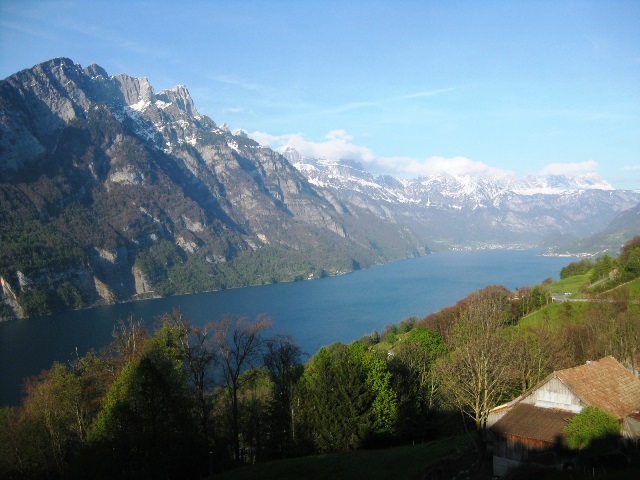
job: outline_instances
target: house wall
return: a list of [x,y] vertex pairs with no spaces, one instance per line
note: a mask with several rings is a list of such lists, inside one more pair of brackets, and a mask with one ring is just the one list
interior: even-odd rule
[[519,466],[528,461],[542,466],[558,468],[561,462],[557,456],[553,453],[554,445],[549,443],[534,439],[526,438],[510,435],[502,435],[494,442],[493,459],[493,475],[499,477],[506,475],[509,470]]
[[519,461],[513,460],[507,458],[494,455],[493,458],[493,473],[494,477],[501,477],[507,474],[508,471],[521,465]]
[[505,406],[504,408],[497,408],[489,412],[486,425],[489,430],[498,420],[499,420],[507,413],[509,412],[510,408]]
[[531,452],[553,448],[553,444],[534,439],[525,438],[506,434],[501,435],[501,440],[494,445],[494,454],[500,456],[520,461],[527,460]]
[[640,420],[629,416],[623,419],[622,424],[622,435],[624,438],[638,442],[640,441]]
[[579,398],[571,392],[565,384],[560,381],[557,377],[553,377],[530,394],[525,397],[522,401],[524,403],[534,405],[541,408],[553,408],[578,413],[582,411],[583,407]]

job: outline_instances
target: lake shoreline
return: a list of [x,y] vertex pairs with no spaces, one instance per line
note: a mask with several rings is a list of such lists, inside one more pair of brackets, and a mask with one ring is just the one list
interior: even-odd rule
[[[165,296],[157,295],[152,291],[136,294],[125,300],[114,302],[98,301],[91,305],[75,309],[64,310],[44,315],[19,317],[15,316],[7,317],[0,317],[0,323],[16,321],[27,320],[34,318],[43,318],[63,314],[67,312],[85,311],[100,307],[127,304],[135,302],[209,293],[213,293],[231,290],[265,286],[277,284],[286,284],[312,281],[352,274],[358,271],[366,270],[398,262],[420,258],[439,253],[456,252],[507,251],[534,251],[539,250],[534,248],[526,248],[522,246],[475,248],[457,248],[453,247],[449,249],[435,251],[431,249],[422,255],[416,255],[381,263],[377,263],[367,267],[342,272],[330,273],[320,277],[278,282],[249,284],[235,287],[226,287],[218,289],[189,292],[177,293]],[[540,253],[540,256],[553,257],[565,257],[570,258],[576,256],[569,254]]]
[[278,284],[285,284],[312,281],[351,274],[357,271],[366,270],[393,263],[423,257],[431,254],[433,252],[429,252],[422,255],[417,255],[381,263],[377,263],[367,267],[346,271],[341,271],[334,273],[328,273],[323,276],[310,278],[296,279],[288,281],[279,281],[267,283],[261,283],[251,284],[233,287],[225,287],[218,289],[189,292],[177,293],[165,296],[157,295],[152,291],[136,294],[125,300],[115,302],[97,301],[91,305],[79,308],[59,311],[44,315],[19,317],[15,316],[9,317],[0,317],[0,323],[6,322],[26,320],[33,318],[42,318],[62,314],[66,312],[85,311],[100,307],[107,306],[125,304],[142,301],[153,300],[199,294],[220,292],[230,290],[249,288]]
[[91,350],[99,350],[111,342],[114,324],[131,316],[142,321],[149,328],[155,328],[158,316],[178,309],[197,327],[216,320],[231,312],[252,319],[266,312],[273,320],[273,332],[284,332],[294,338],[302,350],[312,355],[322,346],[336,342],[349,343],[375,330],[382,331],[385,325],[394,324],[413,316],[420,318],[453,304],[473,291],[489,285],[499,284],[511,289],[538,284],[550,276],[558,277],[560,269],[567,265],[567,258],[541,256],[539,250],[486,250],[461,252],[442,251],[419,257],[400,260],[313,281],[278,283],[180,295],[101,306],[50,315],[0,323],[0,405],[19,403],[21,396],[20,387],[25,377],[36,375],[43,369],[50,368],[54,361],[67,362],[77,347],[80,356]]

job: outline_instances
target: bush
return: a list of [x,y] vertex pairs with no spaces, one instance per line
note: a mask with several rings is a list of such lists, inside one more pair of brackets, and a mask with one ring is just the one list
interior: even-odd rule
[[617,419],[603,411],[593,407],[588,406],[580,413],[569,420],[567,425],[564,430],[567,437],[567,443],[570,448],[575,449],[586,449],[594,446],[594,444],[600,444],[620,435],[620,426]]

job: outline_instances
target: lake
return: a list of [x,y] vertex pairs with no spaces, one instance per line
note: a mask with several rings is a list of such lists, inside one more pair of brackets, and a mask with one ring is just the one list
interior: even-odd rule
[[220,319],[225,313],[238,313],[253,319],[260,313],[268,313],[273,319],[273,332],[285,332],[293,337],[310,357],[322,346],[338,341],[348,343],[376,330],[380,333],[385,325],[395,323],[412,316],[422,317],[454,303],[471,292],[488,285],[499,284],[511,289],[539,284],[548,277],[558,279],[560,269],[575,259],[564,257],[543,257],[536,251],[493,250],[489,251],[444,252],[387,264],[345,275],[304,282],[284,283],[172,297],[99,307],[49,316],[0,323],[0,405],[20,403],[22,379],[51,366],[54,361],[67,362],[75,350],[81,355],[92,349],[98,350],[110,342],[114,323],[131,315],[151,326],[162,313],[178,309],[196,325]]

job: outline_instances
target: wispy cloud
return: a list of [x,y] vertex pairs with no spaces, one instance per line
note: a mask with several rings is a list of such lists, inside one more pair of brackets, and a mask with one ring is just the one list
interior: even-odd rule
[[451,87],[449,88],[437,89],[435,90],[419,92],[404,95],[392,98],[391,101],[399,100],[403,100],[407,99],[429,97],[434,96],[450,92],[456,90],[456,87]]
[[589,160],[582,162],[554,163],[547,165],[540,171],[540,175],[576,175],[595,172],[598,168],[598,163],[593,160]]
[[640,165],[631,165],[627,166],[624,166],[623,169],[625,171],[640,171]]
[[263,117],[276,116],[286,112],[291,122],[295,121],[296,116],[309,110],[310,104],[298,96],[296,92],[289,90],[278,84],[261,83],[240,75],[221,73],[216,73],[205,75],[208,81],[220,84],[215,86],[208,95],[212,97],[220,98],[220,87],[229,87],[230,92],[226,97],[238,103],[251,106],[244,109],[247,113]]
[[241,107],[226,107],[221,110],[225,113],[240,114],[253,113],[246,109]]
[[3,20],[0,20],[0,28],[9,30],[9,29],[17,31],[33,37],[49,40],[59,40],[56,36],[49,33],[45,33],[42,28],[35,27],[31,24],[24,24],[17,22],[11,22]]
[[207,77],[209,80],[234,86],[247,90],[253,91],[260,90],[266,90],[267,87],[256,82],[252,82],[248,80],[237,76],[225,74],[217,74],[215,75],[210,75]]
[[58,26],[92,38],[100,41],[106,44],[110,44],[132,53],[140,54],[157,58],[164,58],[169,56],[169,53],[163,53],[162,49],[155,48],[142,43],[133,41],[130,36],[122,35],[117,31],[94,25],[84,25],[64,20],[60,22]]
[[328,114],[335,114],[365,108],[378,107],[384,105],[411,99],[430,97],[443,94],[455,90],[455,86],[450,88],[446,88],[427,91],[423,91],[407,94],[382,98],[349,103],[325,110],[321,113]]

